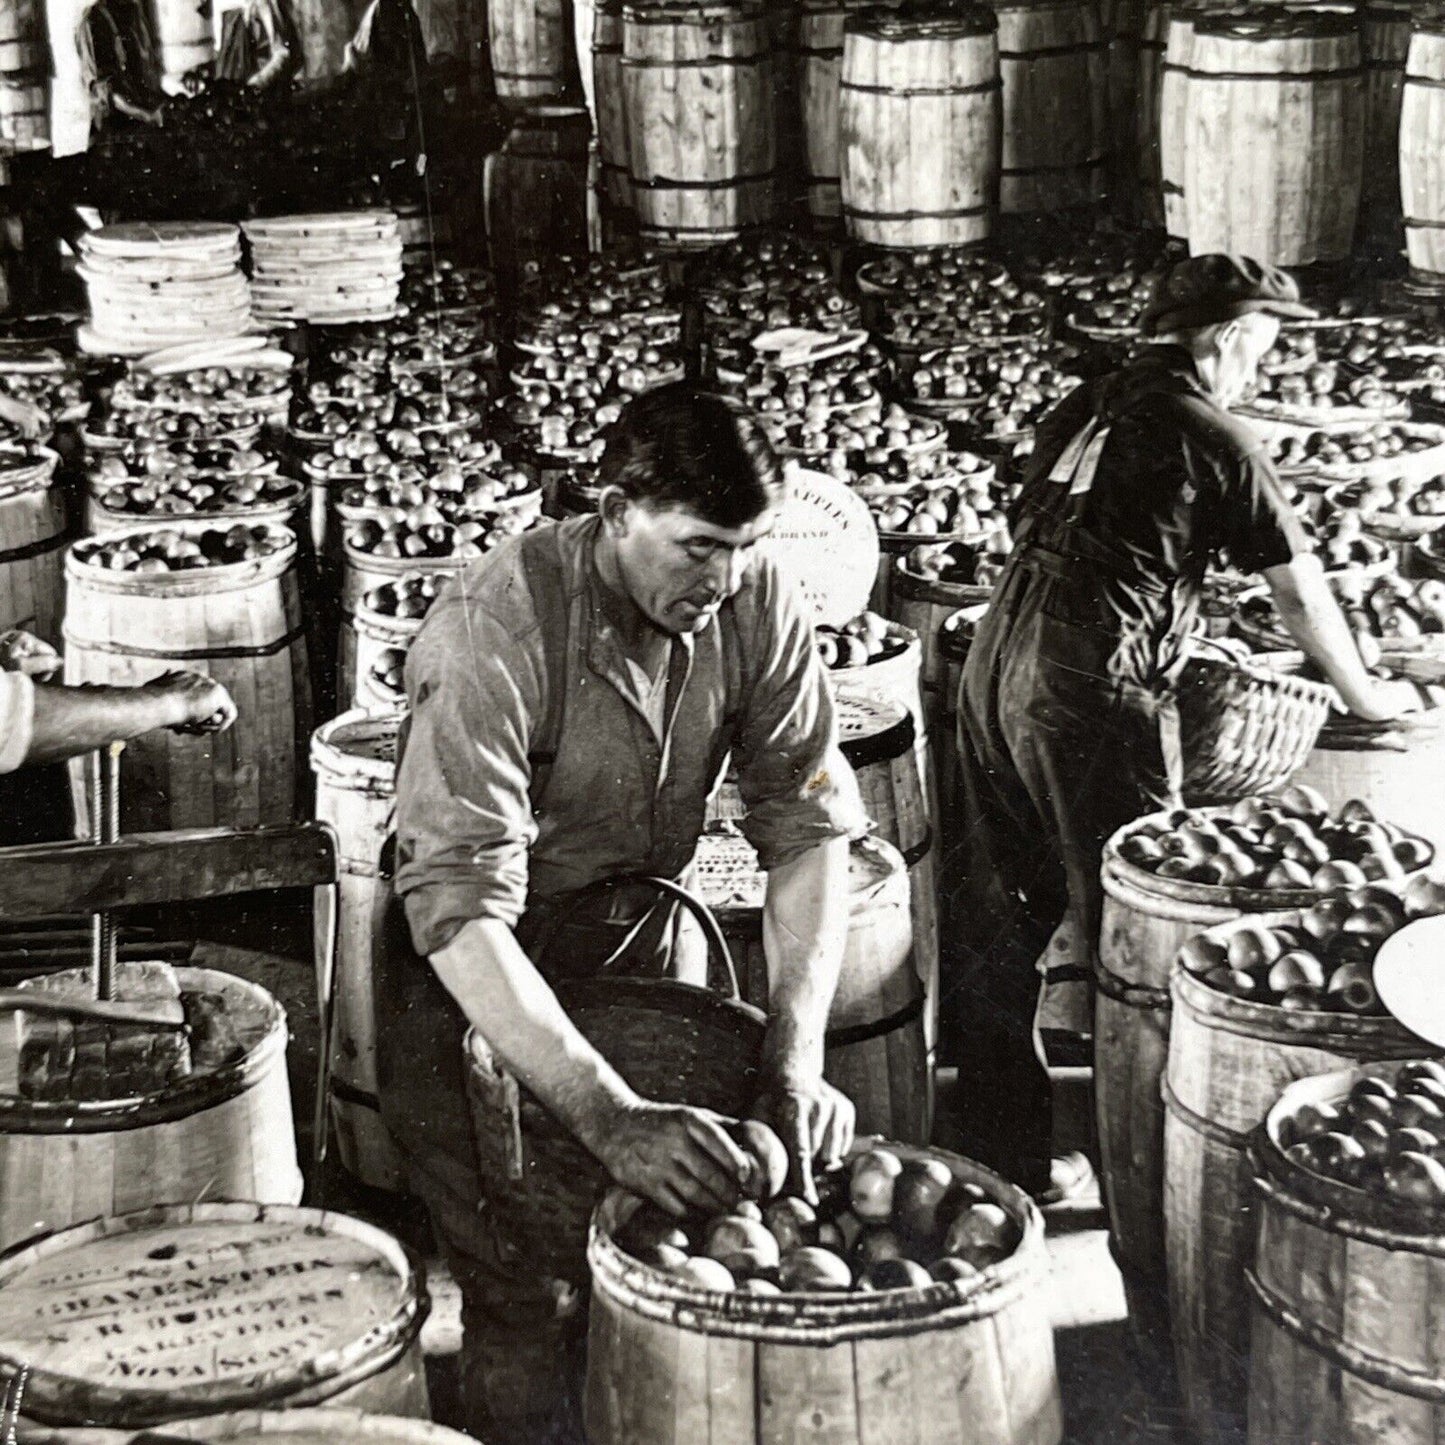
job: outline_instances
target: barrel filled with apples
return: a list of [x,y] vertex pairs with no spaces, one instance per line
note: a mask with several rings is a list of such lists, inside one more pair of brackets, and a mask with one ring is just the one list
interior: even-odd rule
[[806,1437],[826,1445],[857,1445],[877,1438],[908,1445],[948,1439],[991,1445],[1057,1445],[1063,1427],[1051,1326],[1043,1293],[1047,1272],[1041,1215],[1025,1195],[989,1170],[951,1153],[862,1138],[841,1167],[821,1175],[817,1207],[783,1192],[786,1170],[774,1170],[758,1200],[744,1200],[725,1216],[674,1220],[622,1191],[610,1192],[594,1215],[588,1248],[592,1284],[585,1422],[592,1445],[685,1445],[706,1439],[779,1445]]
[[1308,1439],[1322,1445],[1351,1445],[1368,1440],[1431,1440],[1445,1432],[1445,1388],[1441,1258],[1442,1211],[1445,1207],[1445,1126],[1445,1066],[1431,1058],[1314,1076],[1287,1087],[1251,1140],[1250,1161],[1259,1235],[1246,1282],[1252,1314],[1248,1426],[1249,1445]]
[[1202,1432],[1241,1416],[1247,1380],[1240,1344],[1247,1336],[1249,1307],[1243,1280],[1254,1237],[1245,1142],[1287,1084],[1359,1061],[1410,1057],[1421,1050],[1421,1041],[1386,1013],[1373,984],[1373,961],[1383,942],[1411,921],[1445,909],[1445,887],[1419,872],[1407,882],[1375,882],[1321,898],[1286,921],[1267,924],[1251,917],[1216,926],[1184,944],[1172,978],[1172,1024],[1164,1086],[1164,1216],[1169,1290],[1176,1356],[1184,1404]]
[[1434,852],[1425,840],[1407,836],[1392,823],[1368,824],[1343,807],[1333,816],[1320,793],[1294,785],[1266,797],[1245,799],[1229,808],[1185,809],[1150,815],[1120,830],[1106,845],[1102,868],[1103,902],[1095,1008],[1096,1098],[1102,1181],[1113,1249],[1142,1335],[1162,1341],[1168,1337],[1164,1229],[1162,1208],[1164,1112],[1160,1090],[1169,1046],[1171,969],[1181,947],[1202,930],[1248,914],[1280,924],[1324,895],[1415,872],[1430,862]]

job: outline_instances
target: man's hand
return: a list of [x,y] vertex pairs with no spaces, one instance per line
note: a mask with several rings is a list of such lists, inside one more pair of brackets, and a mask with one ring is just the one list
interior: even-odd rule
[[617,1182],[679,1217],[694,1209],[716,1214],[731,1209],[741,1195],[743,1182],[750,1176],[753,1164],[726,1132],[724,1119],[712,1111],[641,1101],[610,1113],[590,1146]]
[[40,639],[20,629],[16,629],[0,634],[0,671],[25,674],[32,677],[47,678],[61,666],[61,659],[55,649]]
[[237,707],[226,689],[204,674],[186,671],[169,672],[147,684],[148,688],[162,696],[173,708],[173,720],[164,725],[171,731],[187,735],[209,734],[227,730],[237,718]]
[[814,1161],[821,1161],[824,1170],[838,1166],[853,1142],[857,1115],[851,1100],[821,1078],[809,1086],[798,1082],[775,1086],[757,1099],[751,1115],[769,1124],[778,1134],[789,1154],[789,1190],[812,1205],[818,1201],[813,1172]]
[[1405,713],[1421,710],[1422,704],[1421,694],[1415,684],[1401,679],[1374,684],[1364,700],[1364,705],[1353,709],[1356,715],[1367,721],[1381,723],[1390,721]]

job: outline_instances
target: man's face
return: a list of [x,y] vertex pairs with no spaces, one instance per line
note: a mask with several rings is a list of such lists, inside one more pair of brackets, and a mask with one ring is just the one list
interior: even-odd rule
[[1215,389],[1220,400],[1226,405],[1238,401],[1256,381],[1260,364],[1277,341],[1280,329],[1279,318],[1263,313],[1252,313],[1239,318],[1223,342],[1219,382]]
[[724,602],[738,591],[752,548],[773,529],[778,509],[770,508],[744,527],[729,529],[714,526],[684,506],[658,506],[617,497],[604,507],[604,520],[614,545],[622,582],[631,599],[655,627],[669,634],[701,633]]

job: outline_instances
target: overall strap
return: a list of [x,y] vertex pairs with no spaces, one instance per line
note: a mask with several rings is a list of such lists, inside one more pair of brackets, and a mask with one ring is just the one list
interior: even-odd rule
[[549,781],[561,737],[565,707],[567,656],[574,600],[569,591],[566,565],[561,553],[560,527],[554,527],[546,537],[539,536],[522,550],[523,574],[539,615],[545,702],[544,716],[530,739],[528,758],[532,771],[531,798],[536,809]]

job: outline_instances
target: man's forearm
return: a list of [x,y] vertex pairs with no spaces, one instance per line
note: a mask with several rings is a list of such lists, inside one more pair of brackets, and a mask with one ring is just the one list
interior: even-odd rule
[[31,743],[25,758],[27,765],[58,761],[101,748],[112,742],[128,740],[156,729],[176,726],[186,721],[186,711],[178,697],[158,688],[72,687],[36,683]]
[[1281,618],[1292,639],[1321,667],[1347,707],[1359,713],[1368,705],[1372,685],[1357,646],[1339,606],[1329,588],[1317,558],[1303,556],[1286,565],[1270,569],[1265,574]]
[[471,1026],[477,1030],[501,1062],[594,1152],[615,1111],[637,1102],[637,1096],[569,1020],[552,991],[518,943],[510,927],[498,920],[480,920],[467,924],[448,945],[430,956],[431,964]]
[[822,1070],[824,1033],[838,982],[847,929],[848,840],[844,837],[816,846],[792,862],[769,872],[763,919],[763,937],[768,976],[770,1018],[765,1067],[774,1080],[817,1080]]

